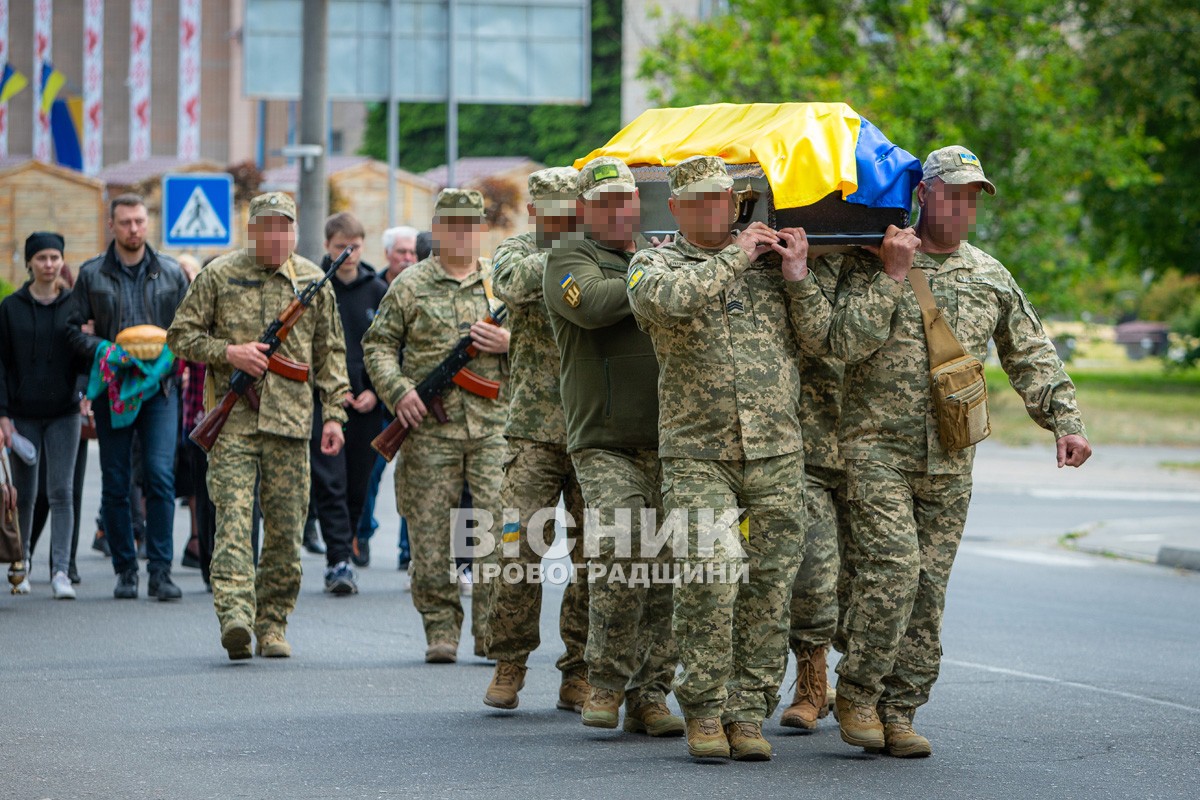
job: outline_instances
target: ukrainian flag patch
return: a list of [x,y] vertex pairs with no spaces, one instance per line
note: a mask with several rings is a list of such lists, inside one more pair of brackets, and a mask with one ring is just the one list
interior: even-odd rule
[[959,154],[961,164],[971,166],[980,167],[979,159],[974,154],[967,152]]
[[577,308],[580,304],[581,300],[581,292],[571,273],[568,273],[560,282],[560,287],[562,288],[564,301],[573,308]]
[[511,542],[519,540],[520,532],[520,528],[519,523],[513,522],[509,522],[504,525],[502,531],[502,542]]

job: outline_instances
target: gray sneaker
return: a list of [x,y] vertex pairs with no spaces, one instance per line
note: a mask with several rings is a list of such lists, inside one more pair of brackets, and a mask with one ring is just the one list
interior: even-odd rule
[[356,573],[347,561],[342,561],[325,570],[325,591],[338,596],[343,596],[359,593],[356,581]]

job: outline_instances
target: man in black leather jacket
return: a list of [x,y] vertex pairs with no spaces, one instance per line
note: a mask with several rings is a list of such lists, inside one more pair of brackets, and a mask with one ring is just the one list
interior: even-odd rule
[[[132,445],[135,431],[142,446],[145,486],[149,596],[164,600],[178,599],[182,593],[172,581],[174,494],[174,460],[179,428],[179,397],[177,380],[173,371],[143,403],[131,425],[116,428],[108,399],[100,396],[94,406],[102,473],[102,510],[104,527],[111,549],[114,569],[118,577],[113,597],[130,600],[137,597],[138,567],[131,520]],[[146,242],[149,220],[143,198],[130,194],[112,199],[108,227],[114,238],[107,251],[83,263],[70,303],[68,336],[75,350],[92,364],[98,348],[115,340],[120,330],[145,323],[168,329],[189,285],[176,260],[152,250]],[[90,321],[91,333],[82,329]]]

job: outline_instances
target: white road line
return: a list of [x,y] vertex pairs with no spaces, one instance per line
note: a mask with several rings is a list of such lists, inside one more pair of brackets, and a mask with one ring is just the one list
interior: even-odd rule
[[1039,499],[1077,499],[1103,501],[1170,503],[1184,503],[1189,504],[1200,503],[1200,493],[1184,491],[1138,490],[1116,489],[1112,490],[1092,489],[1068,489],[1030,488],[1022,492]]
[[1077,682],[1064,680],[1058,678],[972,662],[961,661],[950,659],[942,659],[945,664],[1016,677],[1099,693],[1131,700],[1158,705],[1194,713],[1200,713],[1200,708],[1117,690],[1113,690]]
[[963,552],[1009,561],[1047,566],[1080,568],[1089,569],[1097,567],[1097,563],[1094,558],[1087,556],[1052,553],[1015,549],[1005,549],[974,545],[968,542],[963,544]]

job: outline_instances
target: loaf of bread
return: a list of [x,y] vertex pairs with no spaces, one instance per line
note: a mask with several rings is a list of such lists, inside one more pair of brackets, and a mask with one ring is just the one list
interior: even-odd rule
[[149,324],[133,326],[121,330],[116,337],[115,343],[121,346],[130,356],[145,361],[157,359],[166,343],[167,332],[162,328]]

